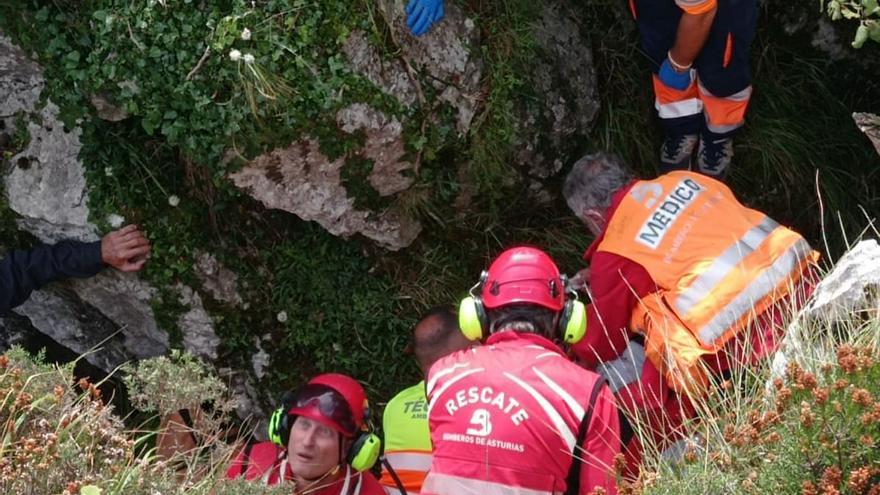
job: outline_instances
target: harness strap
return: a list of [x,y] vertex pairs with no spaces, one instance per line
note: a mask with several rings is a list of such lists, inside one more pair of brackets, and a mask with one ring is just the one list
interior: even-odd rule
[[387,458],[383,455],[380,462],[387,469],[389,474],[394,482],[401,495],[408,495],[406,490],[398,476],[396,472],[391,465]]
[[593,414],[594,407],[599,393],[605,384],[605,379],[600,376],[594,385],[591,393],[587,409],[581,422],[578,429],[577,440],[573,454],[573,460],[567,478],[565,495],[578,495],[580,487],[580,474],[583,461],[578,458],[576,450],[583,445]]

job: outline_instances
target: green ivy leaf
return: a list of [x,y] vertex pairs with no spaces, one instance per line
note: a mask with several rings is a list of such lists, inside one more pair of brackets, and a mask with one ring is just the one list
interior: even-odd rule
[[865,42],[868,38],[869,32],[868,27],[863,24],[859,26],[856,32],[855,38],[852,43],[852,46],[857,49],[862,47]]
[[869,36],[873,41],[880,43],[880,22],[876,21],[869,21],[866,25],[868,26]]
[[98,487],[94,485],[86,485],[81,487],[80,492],[81,495],[102,495],[102,490]]

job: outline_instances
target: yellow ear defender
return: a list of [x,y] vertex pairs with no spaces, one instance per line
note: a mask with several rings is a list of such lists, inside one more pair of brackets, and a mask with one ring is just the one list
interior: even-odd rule
[[570,287],[569,281],[567,275],[561,275],[562,284],[566,294],[566,301],[559,320],[558,327],[561,331],[563,335],[563,341],[569,345],[577,343],[585,337],[587,323],[586,314],[586,310],[584,304],[578,300],[577,292]]
[[479,294],[482,289],[482,286],[488,278],[488,272],[484,270],[481,274],[480,278],[477,284],[469,290],[470,296],[463,298],[459,307],[459,325],[463,334],[468,340],[475,341],[481,340],[485,331],[488,326],[488,316]]
[[376,463],[381,451],[381,440],[376,434],[371,431],[367,431],[360,434],[350,448],[347,459],[352,468],[359,472],[368,470]]
[[354,469],[359,472],[369,470],[376,462],[381,454],[382,446],[380,437],[374,433],[371,409],[367,400],[364,400],[363,430],[359,433],[354,442],[349,449],[347,457],[347,462]]

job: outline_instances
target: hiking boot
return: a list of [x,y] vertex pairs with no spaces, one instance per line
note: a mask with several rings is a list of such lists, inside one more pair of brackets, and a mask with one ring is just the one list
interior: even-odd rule
[[699,172],[703,174],[722,181],[725,177],[733,157],[733,142],[732,137],[723,137],[709,133],[705,133],[701,136],[697,158],[697,164]]
[[660,174],[668,173],[674,170],[690,170],[692,156],[699,137],[695,134],[679,134],[677,135],[667,135],[661,148],[660,153],[660,163],[659,170]]

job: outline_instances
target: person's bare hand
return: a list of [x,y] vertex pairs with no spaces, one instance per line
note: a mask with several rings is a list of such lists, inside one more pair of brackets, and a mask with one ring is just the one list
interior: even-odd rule
[[569,280],[569,287],[574,290],[579,291],[585,291],[589,285],[590,277],[590,268],[585,268],[581,270]]
[[136,225],[128,225],[120,229],[109,233],[101,240],[101,252],[103,262],[123,272],[132,272],[139,271],[145,265],[150,249],[150,243]]

